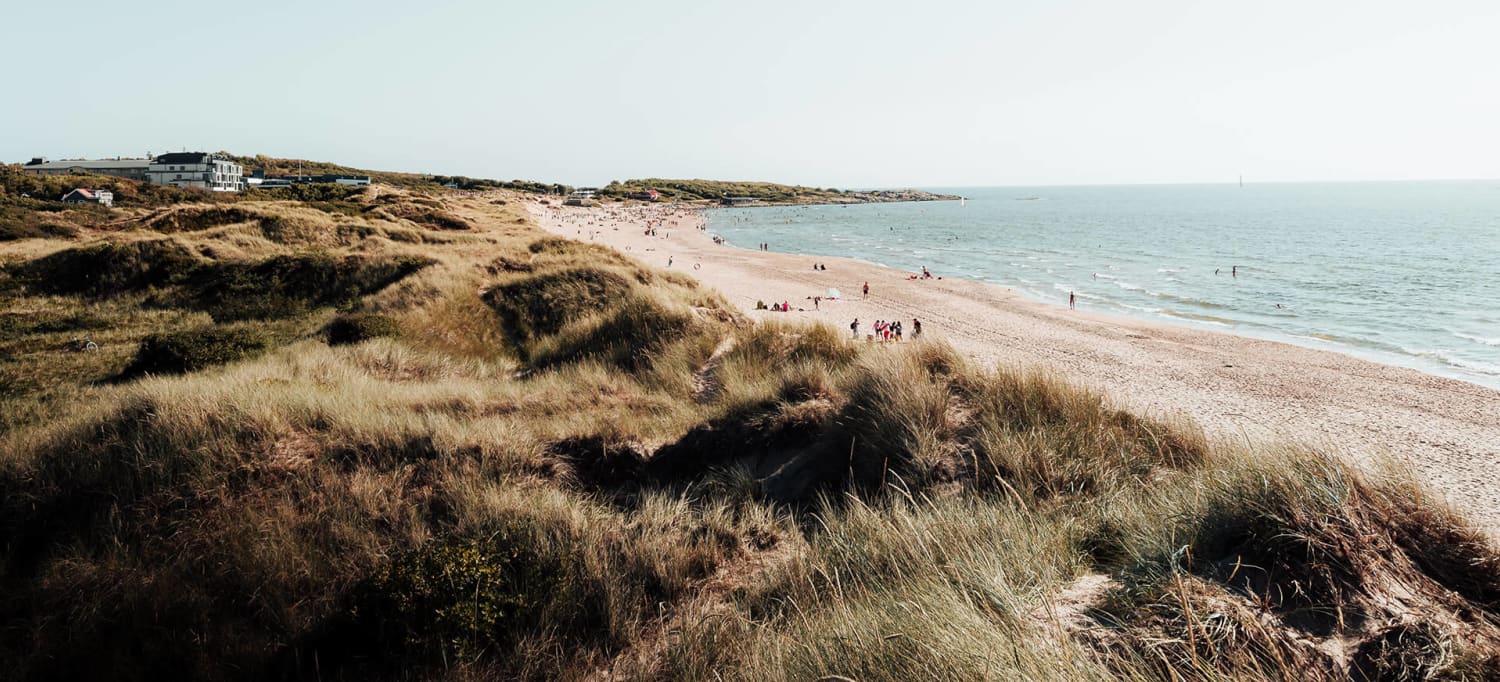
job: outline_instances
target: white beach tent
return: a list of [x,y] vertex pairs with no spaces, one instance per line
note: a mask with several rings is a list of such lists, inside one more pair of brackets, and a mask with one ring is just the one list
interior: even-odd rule
[[841,295],[838,289],[830,287],[826,290],[825,298],[835,300],[841,299]]

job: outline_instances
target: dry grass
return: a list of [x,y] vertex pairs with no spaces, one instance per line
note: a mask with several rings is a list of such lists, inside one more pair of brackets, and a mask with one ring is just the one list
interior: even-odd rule
[[[855,679],[1488,679],[1500,672],[1500,550],[1396,468],[1358,472],[1325,454],[1264,445],[1251,449],[1210,444],[1192,425],[1155,423],[1039,372],[975,368],[942,344],[857,347],[829,328],[747,323],[710,292],[598,248],[541,237],[497,194],[460,201],[385,190],[336,201],[383,211],[272,201],[248,207],[169,207],[141,227],[0,244],[0,343],[0,622],[0,659],[13,679],[125,678],[810,679],[836,674]],[[331,259],[423,257],[429,265],[389,285],[358,292],[342,313],[321,294],[276,322],[250,323],[272,340],[263,355],[178,376],[119,379],[142,338],[214,324],[179,288],[193,281],[145,252],[168,221],[187,268],[290,258],[317,244]],[[22,275],[70,250],[99,248],[124,285],[63,281],[40,288]],[[340,314],[379,322],[380,336],[330,347],[325,330]],[[471,229],[456,231],[390,217],[430,211],[459,216]],[[63,349],[78,332],[93,333],[98,353]]]

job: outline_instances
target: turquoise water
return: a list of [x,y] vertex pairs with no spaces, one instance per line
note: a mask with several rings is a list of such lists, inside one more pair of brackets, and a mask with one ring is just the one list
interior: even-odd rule
[[1460,182],[981,188],[940,190],[964,195],[968,201],[840,206],[723,209],[711,211],[709,229],[743,248],[767,241],[772,251],[848,257],[908,270],[926,266],[936,275],[972,278],[1015,289],[1041,301],[1065,306],[1072,290],[1082,308],[1285,341],[1349,353],[1500,388],[1500,181]]

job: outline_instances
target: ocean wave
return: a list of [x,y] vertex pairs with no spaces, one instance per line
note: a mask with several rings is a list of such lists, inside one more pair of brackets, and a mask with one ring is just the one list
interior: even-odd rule
[[1186,305],[1215,310],[1228,310],[1233,309],[1233,306],[1223,304],[1211,301],[1182,296],[1169,293],[1146,290],[1147,294],[1158,299]]
[[1462,358],[1440,349],[1413,348],[1401,347],[1403,352],[1409,355],[1437,361],[1449,366],[1491,376],[1500,376],[1500,365]]
[[1411,356],[1416,355],[1400,345],[1384,342],[1372,338],[1320,332],[1303,335],[1299,334],[1290,334],[1288,335],[1297,338],[1361,349],[1380,351],[1390,354]]
[[1500,337],[1485,337],[1459,332],[1449,332],[1454,336],[1488,346],[1500,346]]
[[1173,310],[1163,310],[1158,314],[1166,316],[1218,326],[1231,327],[1238,325],[1238,321],[1230,319]]

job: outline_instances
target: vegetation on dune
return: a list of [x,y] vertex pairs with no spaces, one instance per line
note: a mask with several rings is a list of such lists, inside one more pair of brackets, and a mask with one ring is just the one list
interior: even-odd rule
[[[252,169],[265,171],[266,175],[353,175],[368,176],[375,182],[385,185],[414,190],[431,190],[452,184],[463,190],[485,190],[498,189],[540,194],[565,194],[572,191],[571,187],[559,184],[520,180],[504,181],[481,178],[367,170],[327,162],[269,157],[264,155],[242,156],[226,154],[229,158],[242,165],[248,174]],[[315,187],[319,185],[302,185],[271,191],[287,198],[310,200],[303,197],[286,197],[287,189],[297,193],[301,187]]]
[[571,186],[555,183],[548,183],[520,180],[504,181],[456,176],[439,176],[432,177],[433,182],[443,185],[454,184],[459,189],[470,190],[503,189],[533,194],[552,195],[565,195],[570,193],[575,189]]
[[192,372],[254,356],[269,347],[269,340],[262,334],[250,329],[230,329],[206,328],[146,336],[141,342],[135,360],[124,370],[124,376],[131,377],[148,374],[178,374]]
[[399,322],[390,316],[370,313],[341,314],[330,322],[326,330],[328,344],[333,345],[347,345],[385,337],[396,337],[400,335]]
[[[854,679],[1491,679],[1500,674],[1500,549],[1396,468],[1356,470],[1331,455],[1283,446],[1211,444],[1194,426],[1142,418],[1043,373],[976,368],[943,344],[861,345],[826,327],[750,322],[691,281],[594,246],[544,237],[493,196],[447,201],[382,188],[382,194],[265,201],[174,206],[103,240],[0,242],[0,660],[11,679],[813,679],[834,674]],[[367,207],[461,212],[471,229],[453,232],[371,220]],[[266,220],[299,221],[294,238],[276,239]],[[362,217],[330,213],[311,204],[348,200]],[[98,350],[76,349],[68,338],[92,331]]]
[[133,241],[107,241],[61,250],[40,258],[14,265],[10,269],[17,281],[38,292],[54,294],[77,294],[96,297],[103,297],[180,283],[203,264],[203,260],[183,244],[169,239]]
[[766,202],[783,203],[805,202],[841,198],[845,193],[841,190],[794,186],[763,182],[743,182],[700,180],[682,180],[649,178],[620,181],[613,181],[599,191],[601,195],[612,197],[625,197],[650,190],[659,191],[665,199],[690,201],[697,200],[717,201],[727,196],[759,199]]
[[317,307],[332,306],[347,310],[357,306],[362,297],[378,291],[430,265],[433,261],[419,256],[371,257],[313,252],[295,255],[278,256],[254,262],[232,262],[199,269],[189,281],[187,295],[191,305],[212,315],[217,322],[252,319],[277,319],[302,315]]

